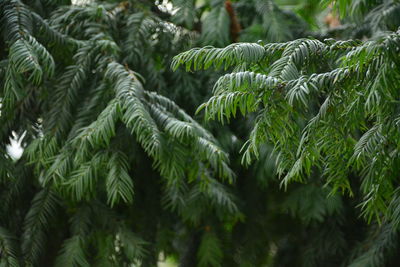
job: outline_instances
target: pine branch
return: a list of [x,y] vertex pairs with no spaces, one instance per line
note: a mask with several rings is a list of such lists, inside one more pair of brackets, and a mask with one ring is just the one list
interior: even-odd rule
[[32,201],[32,205],[25,218],[24,229],[22,236],[22,250],[26,264],[34,264],[38,263],[40,258],[43,254],[45,249],[46,234],[48,230],[48,226],[56,214],[58,206],[58,197],[49,189],[45,188],[35,195],[34,199]]

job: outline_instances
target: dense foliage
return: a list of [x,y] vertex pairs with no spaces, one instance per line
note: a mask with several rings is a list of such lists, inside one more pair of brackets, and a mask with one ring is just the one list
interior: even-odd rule
[[[397,162],[398,41],[399,5],[396,1],[341,1],[335,6],[321,6],[319,1],[189,1],[177,0],[160,2],[139,0],[78,1],[73,4],[66,0],[2,0],[0,4],[0,99],[1,103],[0,154],[0,264],[7,266],[156,266],[160,257],[172,257],[182,266],[339,266],[381,266],[395,264],[398,250],[399,198],[396,178]],[[338,9],[343,17],[339,26],[329,27],[321,24],[321,15],[339,20],[331,10]],[[204,102],[205,116],[231,122],[222,126],[214,122],[204,123],[202,112],[194,114],[197,106]],[[17,141],[11,137],[16,135],[23,147],[22,157],[12,157],[9,144]],[[177,68],[183,64],[190,70],[217,68],[193,74]],[[195,46],[207,46],[198,48],[176,55]],[[238,41],[259,42],[230,44]],[[353,40],[338,41],[330,38]]]
[[[374,221],[379,224],[386,243],[381,246],[393,249],[398,242],[396,238],[400,222],[398,201],[400,188],[398,183],[399,147],[398,123],[400,114],[398,108],[399,94],[400,34],[398,30],[400,5],[395,1],[353,1],[343,1],[336,5],[342,14],[353,13],[349,19],[353,24],[343,28],[341,35],[351,32],[366,41],[353,39],[345,40],[305,38],[279,43],[239,43],[220,48],[209,47],[195,48],[176,56],[171,66],[175,69],[184,64],[187,71],[212,68],[232,71],[220,77],[214,85],[212,97],[199,107],[198,111],[205,110],[206,119],[217,119],[223,123],[237,117],[238,112],[243,115],[255,114],[256,118],[248,139],[242,149],[244,164],[249,164],[260,156],[260,147],[266,143],[273,145],[278,175],[282,178],[281,185],[286,189],[291,181],[306,183],[318,179],[332,197],[338,192],[358,198],[357,206],[368,223]],[[361,266],[384,264],[385,256],[373,260],[375,251],[363,255],[355,262]]]
[[[172,101],[156,92],[168,89],[181,81],[167,68],[173,55],[190,41],[190,33],[164,22],[150,10],[156,4],[109,3],[78,6],[70,5],[57,7],[46,20],[39,15],[54,9],[44,1],[42,6],[28,6],[20,1],[3,1],[1,5],[2,16],[3,48],[8,54],[2,61],[2,147],[2,235],[3,259],[6,264],[16,266],[20,264],[39,266],[52,264],[70,266],[114,265],[118,266],[139,261],[144,265],[155,266],[160,249],[168,251],[171,244],[170,236],[176,227],[184,232],[186,223],[190,229],[204,223],[207,213],[213,213],[216,221],[239,217],[238,208],[221,180],[232,182],[234,176],[228,165],[228,158],[212,135]],[[6,142],[13,130],[20,134],[26,131],[24,141],[27,145],[22,158],[17,163],[5,154]],[[214,238],[211,232],[204,235],[203,239]],[[140,70],[139,74],[130,69]]]
[[353,173],[362,179],[361,187],[365,200],[362,205],[368,218],[374,215],[379,220],[386,215],[385,209],[393,198],[397,182],[398,150],[397,140],[399,139],[397,124],[399,114],[397,110],[399,67],[398,50],[400,38],[399,31],[364,43],[352,40],[347,41],[300,39],[284,43],[271,43],[264,45],[243,43],[233,44],[225,48],[204,48],[190,50],[175,58],[174,67],[184,62],[189,70],[193,64],[196,69],[212,65],[218,67],[222,65],[227,68],[235,64],[236,70],[219,78],[213,89],[214,96],[199,108],[204,109],[208,118],[217,118],[221,121],[228,120],[239,112],[245,115],[251,112],[257,112],[257,119],[248,141],[244,148],[244,162],[248,164],[259,154],[258,149],[261,142],[271,142],[277,152],[278,173],[284,175],[283,182],[285,186],[292,180],[303,181],[317,172],[326,178],[326,185],[332,188],[332,193],[341,190],[353,195],[348,177]]

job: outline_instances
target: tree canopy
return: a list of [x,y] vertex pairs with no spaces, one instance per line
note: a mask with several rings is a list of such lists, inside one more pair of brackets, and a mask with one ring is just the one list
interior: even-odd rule
[[[400,211],[397,175],[398,155],[399,42],[400,6],[396,1],[325,1],[323,6],[319,1],[228,1],[216,0],[130,1],[4,0],[0,2],[0,99],[1,105],[0,152],[0,264],[6,266],[156,266],[161,257],[173,258],[181,266],[389,266],[398,260]],[[23,151],[21,158],[13,158],[9,151],[13,135],[20,139]]]

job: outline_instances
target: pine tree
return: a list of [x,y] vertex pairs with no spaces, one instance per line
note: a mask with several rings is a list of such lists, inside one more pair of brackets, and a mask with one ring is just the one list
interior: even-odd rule
[[[397,140],[386,132],[396,124],[387,124],[395,106],[395,86],[390,91],[393,95],[381,96],[395,80],[396,50],[385,40],[394,36],[379,31],[397,31],[398,3],[393,1],[340,1],[341,25],[333,29],[321,27],[317,19],[326,9],[317,1],[226,1],[222,0],[192,1],[86,1],[84,5],[71,4],[68,0],[34,1],[5,0],[0,3],[1,24],[0,55],[1,146],[0,161],[1,204],[0,215],[0,263],[6,266],[155,266],[160,255],[174,257],[181,266],[310,266],[388,266],[396,264],[398,244],[398,197],[394,169],[386,165],[397,158],[392,152]],[[338,128],[348,130],[353,143],[342,143],[327,125],[336,121],[347,102],[368,99],[359,83],[372,92],[368,82],[376,79],[376,61],[388,64],[368,107],[358,106],[349,113],[356,117]],[[380,151],[378,145],[385,147],[378,159],[384,163],[372,166],[370,171],[377,175],[377,165],[389,172],[389,185],[383,193],[384,211],[369,203],[368,189],[378,177],[366,182],[367,173],[360,171]],[[208,70],[195,74],[168,67],[192,62],[196,68],[226,66],[225,70]],[[7,153],[11,136],[17,136],[24,150],[21,158],[13,158]],[[230,124],[203,123],[203,112],[193,113],[203,100],[207,118],[217,117]],[[331,89],[333,93],[324,117],[306,127],[319,112]],[[282,190],[276,172],[291,176],[285,180],[286,190]],[[173,56],[194,46],[208,46],[179,56],[172,61]],[[214,97],[210,95],[213,83],[229,69],[232,73],[218,80]],[[366,42],[324,40],[332,37],[339,39],[370,39]],[[367,134],[380,119],[383,128]],[[339,73],[339,68],[354,67],[351,73]],[[360,209],[367,217],[372,214],[370,223],[360,218]],[[343,169],[341,152],[350,157]],[[342,189],[351,190],[353,196],[338,194]],[[309,133],[301,144],[303,130]],[[361,154],[352,157],[358,146]],[[244,159],[238,151],[244,146]],[[229,44],[239,41],[259,42]],[[262,112],[268,107],[272,114]],[[295,40],[307,36],[315,38]]]
[[[398,29],[399,6],[396,1],[341,1],[333,6],[341,12],[343,25],[336,31],[314,34],[315,38],[303,38],[281,43],[267,42],[230,44],[224,48],[206,47],[193,49],[176,56],[172,64],[173,70],[184,64],[187,70],[213,69],[230,70],[228,74],[222,75],[215,83],[212,97],[199,107],[198,112],[203,110],[207,119],[216,119],[223,123],[241,119],[242,115],[255,120],[243,150],[242,163],[249,165],[255,161],[264,161],[265,146],[271,144],[282,186],[289,191],[285,204],[289,212],[311,226],[317,226],[316,221],[323,222],[323,229],[297,228],[304,234],[286,235],[289,239],[278,245],[278,253],[274,258],[274,266],[292,266],[298,264],[316,266],[337,266],[341,264],[356,266],[384,266],[396,263],[394,252],[398,247],[397,179],[398,154],[397,117],[398,81],[399,35]],[[356,207],[369,225],[364,222],[355,222],[346,210],[351,206]],[[345,40],[326,38],[330,36],[341,38],[361,38],[365,41],[355,39]],[[349,255],[344,255],[345,249],[354,251]],[[294,180],[306,185],[293,185]],[[310,247],[303,249],[298,247],[305,244]],[[350,233],[351,226],[358,230]],[[355,243],[345,239],[354,238]],[[346,195],[341,198],[340,192]]]
[[[190,45],[193,33],[162,19],[164,13],[153,1],[109,2],[96,2],[85,6],[72,5],[66,1],[37,1],[28,4],[18,0],[5,0],[0,5],[2,31],[1,52],[1,170],[2,198],[0,238],[1,262],[7,266],[124,266],[139,263],[143,266],[156,266],[160,251],[173,255],[182,250],[174,248],[173,240],[181,237],[186,241],[195,230],[199,232],[204,253],[208,250],[207,242],[217,240],[213,235],[213,228],[203,236],[202,228],[210,224],[207,220],[215,220],[216,224],[238,220],[240,213],[228,186],[234,179],[227,155],[212,134],[197,122],[174,102],[161,94],[184,79],[195,80],[186,74],[176,78],[168,68],[172,56]],[[24,152],[22,158],[14,161],[6,152],[9,137],[13,131],[24,138]],[[209,258],[204,256],[199,262],[208,265]]]

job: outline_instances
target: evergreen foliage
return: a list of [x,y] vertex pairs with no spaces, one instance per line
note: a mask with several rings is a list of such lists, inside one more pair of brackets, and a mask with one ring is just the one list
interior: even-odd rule
[[[183,65],[189,70],[198,70],[211,68],[229,70],[228,74],[222,75],[215,83],[212,95],[197,111],[205,110],[206,119],[217,119],[223,123],[244,115],[255,119],[247,141],[242,148],[242,162],[247,165],[261,159],[260,150],[267,144],[271,144],[276,158],[277,172],[281,179],[281,186],[287,189],[293,181],[314,184],[316,180],[327,189],[330,197],[324,201],[327,195],[309,186],[290,191],[286,204],[289,211],[294,212],[307,223],[311,219],[323,221],[324,216],[341,215],[342,207],[334,200],[339,192],[357,198],[359,213],[370,223],[384,224],[376,227],[383,235],[372,239],[379,245],[365,251],[357,250],[346,262],[352,262],[351,266],[383,266],[389,262],[390,251],[399,245],[396,237],[398,219],[395,210],[398,187],[397,179],[398,153],[397,109],[399,69],[399,33],[397,20],[390,16],[398,16],[396,1],[379,1],[365,5],[357,1],[338,1],[334,7],[339,9],[342,16],[349,15],[342,20],[348,22],[341,34],[352,31],[355,37],[361,37],[369,40],[361,41],[356,39],[344,40],[313,38],[303,38],[285,42],[238,43],[221,48],[207,47],[191,49],[176,56],[172,63],[173,70]],[[299,200],[304,196],[318,202],[307,204]],[[323,259],[310,260],[311,265],[320,266]],[[368,19],[367,28],[363,22],[363,18]],[[335,249],[341,247],[337,242]],[[323,198],[318,200],[319,193]],[[346,246],[345,242],[337,240]]]
[[283,175],[283,182],[285,186],[292,181],[304,181],[314,172],[319,172],[326,178],[326,186],[332,187],[332,193],[341,190],[353,195],[348,178],[352,172],[360,177],[364,200],[361,204],[364,213],[370,221],[373,215],[378,220],[383,219],[396,187],[397,145],[397,108],[398,90],[397,85],[399,61],[398,56],[400,32],[389,32],[366,42],[333,40],[299,39],[283,43],[270,43],[263,46],[255,44],[240,43],[231,45],[225,48],[203,48],[190,50],[175,57],[171,67],[176,68],[183,64],[189,69],[205,69],[211,66],[234,67],[233,72],[220,77],[213,88],[213,96],[198,109],[206,109],[206,118],[211,119],[216,117],[221,121],[235,117],[237,112],[246,115],[251,112],[257,112],[257,119],[244,150],[244,161],[248,164],[259,154],[258,147],[264,142],[272,143],[277,153],[278,172]]
[[[189,44],[189,32],[160,19],[151,9],[157,7],[154,3],[140,4],[126,2],[116,3],[94,3],[87,6],[44,4],[40,7],[53,12],[48,18],[39,15],[42,10],[35,5],[27,5],[20,0],[1,2],[2,48],[9,53],[3,57],[1,74],[4,78],[1,91],[2,107],[2,139],[7,140],[12,130],[20,134],[26,131],[24,154],[16,163],[3,152],[2,165],[2,194],[7,204],[2,207],[1,253],[5,255],[4,264],[15,266],[41,266],[45,265],[68,266],[121,266],[132,263],[153,266],[157,260],[159,252],[171,246],[171,240],[163,247],[156,246],[156,231],[163,232],[179,221],[183,227],[199,227],[206,217],[204,213],[217,210],[216,221],[222,221],[239,216],[239,212],[233,197],[222,182],[232,183],[234,179],[227,155],[209,131],[199,124],[173,101],[159,94],[167,81],[157,70],[162,66],[169,66],[170,56],[178,51],[173,42],[182,46]],[[159,219],[152,218],[148,213],[136,227],[129,223],[138,216],[133,210],[146,208],[142,206],[150,196],[158,200],[153,204],[148,204]],[[57,223],[59,228],[67,229],[50,238],[52,223]],[[15,206],[11,203],[15,197],[23,202],[32,198],[31,204]],[[147,196],[149,187],[155,187],[154,195]],[[155,181],[136,184],[137,179]],[[155,221],[146,226],[147,218]],[[49,251],[51,244],[55,246],[54,251]],[[185,202],[193,202],[189,209]],[[2,149],[6,148],[6,142],[2,142]],[[201,208],[193,204],[202,202]],[[137,191],[146,192],[142,197]]]
[[[0,4],[0,124],[0,266],[156,266],[161,256],[172,257],[182,266],[395,266],[398,256],[399,192],[396,179],[397,161],[397,127],[398,5],[397,1],[337,1],[330,7],[318,5],[320,1],[224,1],[220,0],[192,1],[173,0],[169,1],[87,1],[83,4],[62,0],[2,0]],[[320,25],[317,18],[332,9],[339,9],[341,25],[333,30]],[[18,141],[23,147],[22,157],[13,157],[9,145]],[[207,119],[217,118],[225,124],[202,121],[203,113]],[[185,65],[188,70],[206,70],[195,74],[181,70],[179,65]]]

